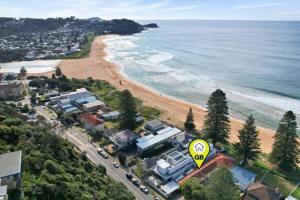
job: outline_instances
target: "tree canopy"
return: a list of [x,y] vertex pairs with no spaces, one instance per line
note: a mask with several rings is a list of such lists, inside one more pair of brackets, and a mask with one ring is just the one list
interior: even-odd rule
[[274,141],[272,152],[270,156],[270,161],[273,163],[278,164],[279,167],[284,170],[289,171],[290,171],[297,168],[297,164],[299,163],[299,155],[300,153],[298,137],[296,130],[297,126],[296,118],[295,114],[291,111],[287,111],[284,115],[280,122],[279,126],[276,132],[275,139],[275,143]]
[[252,115],[250,115],[246,121],[243,127],[239,132],[238,138],[239,140],[238,142],[234,144],[235,149],[237,154],[241,156],[242,156],[244,163],[247,163],[249,159],[251,160],[255,160],[258,156],[261,151],[260,150],[260,144],[259,140],[258,135],[259,134],[256,128],[255,121]]
[[187,131],[191,131],[195,130],[195,127],[193,113],[191,107],[188,112],[186,120],[184,124],[184,126]]
[[208,112],[205,118],[203,130],[206,137],[211,139],[214,145],[218,142],[223,143],[228,143],[227,139],[228,140],[230,128],[229,119],[228,115],[229,115],[226,95],[222,90],[218,89],[214,92],[213,92],[209,98],[207,105]]
[[136,119],[137,110],[136,112],[137,107],[135,99],[129,90],[124,90],[122,93],[120,100],[120,105],[122,113],[122,115],[120,125],[121,128],[133,130],[136,128],[137,124],[135,119]]
[[22,150],[22,191],[14,191],[9,194],[11,200],[19,199],[22,192],[22,199],[27,200],[78,200],[87,199],[92,200],[96,199],[101,200],[133,200],[134,196],[128,192],[124,185],[113,180],[106,175],[106,169],[102,166],[97,166],[89,162],[85,154],[80,154],[75,151],[73,146],[68,142],[50,132],[51,126],[43,122],[39,122],[29,123],[24,120],[22,115],[18,113],[15,106],[0,102],[0,111],[1,115],[0,122],[0,154],[11,151]]

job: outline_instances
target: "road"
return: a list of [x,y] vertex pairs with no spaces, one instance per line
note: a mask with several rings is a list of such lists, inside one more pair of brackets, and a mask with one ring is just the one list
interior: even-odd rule
[[[70,128],[64,132],[64,135],[60,135],[66,139],[74,145],[79,149],[86,152],[88,157],[91,161],[97,165],[101,165],[105,167],[107,172],[107,175],[111,177],[115,180],[124,184],[133,194],[137,200],[149,200],[154,198],[149,194],[147,195],[144,193],[130,181],[126,177],[126,171],[122,168],[115,168],[112,164],[113,161],[111,157],[107,159],[104,158],[97,153],[96,145],[91,143],[89,138],[87,134],[83,133],[75,128]],[[46,118],[51,124],[55,121],[51,115],[41,106],[36,106],[35,108],[38,114],[39,114]],[[57,129],[56,134],[60,134],[61,130]],[[59,122],[56,123],[60,124]]]

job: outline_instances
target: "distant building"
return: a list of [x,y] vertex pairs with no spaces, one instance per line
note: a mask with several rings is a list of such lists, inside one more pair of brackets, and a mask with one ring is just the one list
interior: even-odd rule
[[155,133],[160,130],[164,128],[164,124],[159,120],[158,119],[154,119],[154,120],[147,122],[145,126],[145,129],[154,133]]
[[184,177],[186,173],[192,170],[196,167],[195,163],[191,157],[191,156],[187,154],[183,154],[182,152],[177,151],[173,151],[166,154],[163,159],[158,160],[155,167],[154,166],[153,170],[158,177],[165,183],[172,181],[177,181]]
[[20,151],[14,151],[16,152],[11,152],[3,154],[0,155],[0,181],[1,179],[0,185],[7,185],[7,188],[10,189],[14,189],[18,187],[19,187],[21,179],[21,158],[22,152]]
[[114,135],[115,136],[110,137],[110,141],[114,143],[117,147],[120,150],[124,149],[134,144],[135,140],[137,139],[137,135],[133,132],[129,130],[126,130],[119,132]]
[[7,187],[5,184],[4,186],[0,186],[0,200],[8,200]]
[[242,199],[245,200],[283,200],[284,198],[283,196],[278,189],[273,189],[263,183],[258,181],[250,185],[247,190],[245,194]]
[[88,113],[85,113],[80,115],[80,120],[84,125],[85,129],[89,131],[104,131],[104,121],[100,119],[95,115],[92,115]]
[[241,167],[237,166],[233,167],[229,170],[232,172],[236,185],[243,191],[245,191],[250,185],[254,183],[256,176],[257,175]]
[[142,153],[160,144],[167,142],[171,142],[173,137],[174,137],[182,132],[180,129],[171,127],[167,127],[159,131],[157,131],[157,135],[151,134],[144,136],[138,139],[137,140],[137,148],[138,152]]
[[11,82],[13,83],[6,82],[4,82],[0,84],[0,98],[5,99],[15,99],[21,97],[23,93],[23,85],[21,83],[17,82]]

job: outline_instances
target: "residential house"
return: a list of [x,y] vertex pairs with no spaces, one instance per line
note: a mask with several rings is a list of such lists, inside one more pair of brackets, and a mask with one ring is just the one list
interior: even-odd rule
[[145,129],[152,132],[153,133],[155,133],[160,130],[164,128],[164,124],[159,120],[158,119],[154,119],[154,120],[147,122],[145,126]]
[[98,100],[94,100],[96,101],[89,102],[85,104],[82,105],[84,111],[87,112],[92,112],[96,111],[105,106],[106,105],[102,102]]
[[21,97],[23,92],[23,85],[19,82],[11,82],[13,83],[8,82],[4,82],[0,84],[0,99],[15,99]]
[[157,131],[157,135],[151,134],[144,136],[138,139],[137,140],[137,149],[139,153],[142,153],[158,145],[162,144],[166,142],[171,142],[173,137],[174,137],[182,132],[182,131],[177,128],[169,127],[167,127],[159,131]]
[[100,132],[104,131],[104,121],[100,119],[95,115],[92,115],[88,113],[85,113],[80,115],[80,120],[84,125],[85,129],[89,131],[102,131]]
[[20,151],[14,151],[16,152],[12,152],[1,154],[0,157],[0,181],[1,179],[0,185],[7,185],[7,188],[10,189],[14,189],[18,187],[19,187],[21,180],[21,158],[22,152]]
[[158,177],[165,183],[172,181],[177,181],[184,177],[186,173],[195,168],[196,167],[195,163],[192,158],[188,153],[188,152],[184,153],[176,150],[166,153],[163,157],[163,158],[158,160],[155,167],[154,166],[153,170]]
[[126,148],[134,144],[134,143],[138,137],[137,136],[135,133],[129,130],[125,130],[117,133],[113,136],[109,138],[111,142],[113,142],[117,147],[117,149],[121,150]]
[[274,189],[259,181],[257,181],[249,186],[247,189],[245,194],[242,199],[245,200],[283,200],[284,198],[284,197],[280,192],[278,189],[279,188]]

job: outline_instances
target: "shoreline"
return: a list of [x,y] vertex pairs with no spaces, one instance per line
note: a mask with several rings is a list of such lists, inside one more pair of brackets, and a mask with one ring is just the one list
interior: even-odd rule
[[[107,60],[107,55],[105,42],[103,41],[109,37],[113,37],[113,35],[108,35],[104,36],[97,36],[92,43],[90,55],[86,58],[62,60],[57,66],[61,68],[62,72],[69,78],[85,79],[89,77],[96,79],[106,80],[107,81],[119,90],[129,89],[133,95],[141,99],[145,105],[154,107],[160,109],[162,112],[161,119],[177,125],[180,124],[182,125],[185,120],[187,112],[190,106],[193,110],[195,122],[197,129],[202,128],[204,117],[206,114],[206,109],[196,104],[188,102],[163,94],[162,94],[155,90],[146,86],[129,79],[128,77],[121,73],[120,68],[117,64],[112,63]],[[272,145],[274,141],[275,131],[262,127],[258,127],[259,137],[261,140],[261,148],[263,153],[270,153],[272,149]],[[231,127],[230,142],[234,142],[237,141],[238,130],[240,130],[244,122],[238,119],[230,117],[231,123]],[[122,85],[119,84],[121,80]]]

